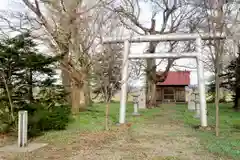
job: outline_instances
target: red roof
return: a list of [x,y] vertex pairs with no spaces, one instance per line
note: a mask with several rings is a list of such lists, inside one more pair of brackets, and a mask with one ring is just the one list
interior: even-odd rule
[[161,83],[162,82],[157,83],[157,85],[181,85],[188,86],[190,83],[190,71],[170,71],[169,70],[168,75],[165,81]]

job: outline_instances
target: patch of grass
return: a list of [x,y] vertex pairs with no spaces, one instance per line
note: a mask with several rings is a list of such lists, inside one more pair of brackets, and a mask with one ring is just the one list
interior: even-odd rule
[[[201,141],[207,149],[211,152],[231,157],[236,159],[240,159],[240,127],[239,129],[240,123],[240,112],[236,112],[231,108],[232,104],[220,104],[220,136],[218,137],[215,136],[215,131],[214,129],[209,131],[199,131],[195,132],[195,135],[201,139],[203,141]],[[173,119],[178,120],[182,120],[187,126],[191,126],[192,127],[200,124],[200,119],[196,119],[192,116],[196,113],[193,113],[188,111],[186,106],[182,105],[179,105],[175,108],[177,112],[172,117]],[[214,104],[208,104],[208,125],[211,126],[215,126],[215,108]]]
[[[106,104],[102,103],[97,103],[90,107],[88,111],[82,112],[80,114],[73,117],[74,118],[73,122],[70,123],[65,131],[53,132],[55,131],[46,132],[44,136],[39,139],[44,140],[45,140],[49,142],[53,142],[53,143],[57,141],[64,143],[68,140],[69,140],[73,139],[77,132],[78,136],[80,133],[87,132],[96,132],[104,130],[105,116],[105,110]],[[126,122],[129,122],[133,124],[132,126],[133,128],[138,126],[142,124],[140,122],[144,121],[145,119],[152,118],[154,114],[159,113],[159,108],[158,109],[144,110],[140,110],[141,116],[132,116],[133,110],[133,104],[128,102],[127,106],[126,111],[127,109],[126,116]],[[118,123],[119,117],[119,106],[120,106],[119,102],[113,102],[110,104],[109,117],[109,127],[114,126]],[[156,113],[157,110],[158,110],[158,112]]]
[[[214,130],[197,130],[193,131],[189,129],[190,134],[199,138],[201,143],[211,152],[221,155],[223,155],[238,159],[240,158],[240,131],[238,127],[238,124],[240,116],[240,112],[234,112],[231,108],[231,104],[220,104],[220,134],[219,138],[214,135]],[[74,117],[74,121],[67,126],[67,130],[58,132],[48,132],[41,138],[48,141],[48,143],[55,143],[65,144],[70,143],[75,140],[76,136],[81,136],[80,134],[84,132],[91,132],[100,131],[104,130],[105,114],[105,104],[99,103],[92,106],[89,111],[82,112]],[[155,119],[160,116],[164,116],[164,118],[169,118],[170,120],[177,121],[181,123],[185,123],[188,128],[195,126],[200,124],[200,120],[193,117],[194,113],[188,111],[186,105],[180,105],[163,107],[151,109],[140,110],[141,116],[132,116],[133,108],[132,103],[127,103],[126,121],[132,123],[132,130],[142,126],[146,124],[146,121]],[[118,123],[119,115],[119,102],[115,102],[110,104],[109,118],[110,128],[114,126]],[[208,122],[210,126],[215,126],[215,108],[213,104],[208,104]],[[167,112],[171,110],[176,112]],[[163,158],[167,157],[160,157]]]
[[[102,130],[104,129],[105,117],[105,110],[106,104],[102,103],[100,103],[92,106],[92,107],[89,111],[83,112],[76,116],[75,117],[75,121],[69,125],[68,129],[71,130],[76,130],[87,131],[95,131]],[[152,118],[155,115],[159,114],[159,109],[143,110],[138,111],[140,112],[141,116],[132,116],[133,110],[133,106],[132,102],[127,104],[126,113],[126,122],[129,122],[133,124],[138,124],[146,119]],[[117,124],[119,119],[119,109],[120,105],[119,102],[114,102],[110,104],[109,117],[109,121],[110,127],[112,124],[112,126]]]

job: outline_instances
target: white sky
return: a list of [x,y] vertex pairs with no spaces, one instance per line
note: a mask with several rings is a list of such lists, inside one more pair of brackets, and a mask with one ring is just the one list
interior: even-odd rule
[[[140,18],[140,22],[145,25],[148,26],[150,25],[151,15],[151,9],[149,6],[145,5],[144,6],[144,10],[141,11]],[[12,10],[19,9],[19,5],[17,8],[17,3],[11,3],[14,1],[16,2],[17,0],[0,0],[0,10],[5,10],[10,9]],[[187,59],[179,59],[181,60],[176,60],[176,63],[179,65],[184,66],[188,66],[192,67],[197,65],[196,64],[195,60]],[[143,53],[143,52],[146,48],[146,44],[139,44],[137,45],[132,45],[131,50],[133,54],[136,53]],[[191,80],[191,84],[197,84],[197,74],[196,70],[192,70],[190,77]],[[207,79],[208,78],[210,74],[207,72],[205,72],[205,79]],[[160,25],[162,24],[156,23],[156,28],[159,28],[159,24]],[[159,67],[161,68],[160,69],[165,66],[163,65]],[[165,46],[161,45],[160,48],[164,47]],[[184,70],[186,69],[182,68],[180,69]],[[189,70],[187,67],[186,70]]]
[[1,0],[0,3],[0,9],[5,9],[10,6],[7,5],[9,4],[9,0]]

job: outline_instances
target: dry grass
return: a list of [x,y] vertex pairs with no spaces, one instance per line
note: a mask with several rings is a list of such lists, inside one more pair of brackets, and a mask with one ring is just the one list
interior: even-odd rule
[[216,160],[221,160],[221,158],[207,152],[203,148],[200,144],[199,140],[191,135],[192,131],[185,128],[181,122],[177,123],[173,122],[169,116],[174,112],[171,110],[164,110],[164,113],[160,113],[160,110],[153,110],[146,111],[145,115],[149,117],[143,116],[138,118],[146,120],[136,121],[133,126],[129,125],[114,127],[109,131],[100,131],[80,133],[79,131],[73,131],[57,132],[50,136],[40,137],[34,141],[49,142],[48,146],[44,148],[28,154],[20,154],[0,153],[0,159],[3,160]]
[[143,124],[129,130],[127,135],[121,136],[114,140],[109,143],[105,143],[99,148],[85,152],[81,152],[76,156],[72,158],[72,160],[85,159],[93,160],[97,159],[102,160],[108,159],[106,160],[141,160],[189,160],[212,160],[216,159],[220,160],[220,157],[216,157],[206,152],[199,144],[199,140],[193,137],[189,136],[189,134],[182,125],[177,125],[170,122],[166,116],[172,113],[167,113],[162,116],[155,117],[149,121],[147,121]]
[[[122,135],[129,130],[129,126],[122,126],[120,127],[116,127],[109,131],[105,131],[79,134],[76,132],[72,135],[63,135],[62,138],[66,137],[66,139],[62,139],[56,142],[50,142],[50,144],[46,147],[31,153],[22,154],[18,153],[19,154],[13,153],[1,153],[0,160],[29,160],[27,159],[36,160],[48,159],[50,160],[54,159],[65,160],[79,153],[83,152],[83,153],[100,147],[105,143],[112,141],[117,137],[121,135]],[[34,140],[38,142],[39,139]]]

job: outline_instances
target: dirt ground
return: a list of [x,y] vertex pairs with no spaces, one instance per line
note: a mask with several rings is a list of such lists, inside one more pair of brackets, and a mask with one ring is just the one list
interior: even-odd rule
[[219,160],[223,159],[207,152],[200,144],[199,140],[192,136],[191,135],[191,130],[187,129],[180,123],[172,122],[167,116],[171,113],[165,113],[151,118],[151,120],[147,120],[144,124],[133,126],[128,125],[115,128],[111,131],[105,132],[79,134],[76,132],[71,134],[71,140],[67,139],[63,139],[59,142],[50,143],[47,147],[43,148],[31,153],[20,154],[6,153],[0,152],[0,160],[66,160]]

